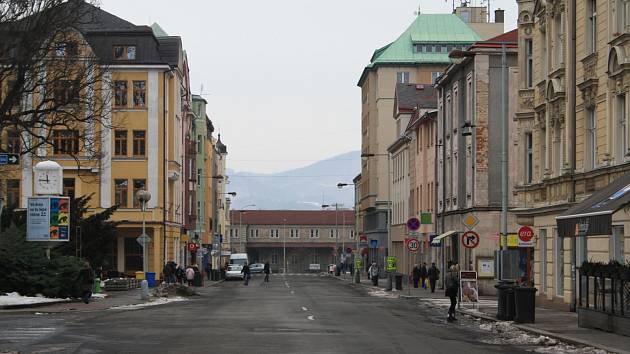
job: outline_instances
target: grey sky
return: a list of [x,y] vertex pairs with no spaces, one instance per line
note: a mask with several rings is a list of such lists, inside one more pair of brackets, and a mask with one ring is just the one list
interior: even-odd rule
[[[396,39],[413,20],[419,4],[423,13],[450,12],[453,0],[317,0],[244,0],[240,1],[102,0],[102,8],[136,24],[157,22],[171,35],[181,35],[190,63],[193,93],[199,94],[202,84],[204,97],[209,101],[208,112],[229,150],[228,167],[239,171],[262,172],[276,172],[303,166],[319,160],[360,148],[360,91],[356,84],[363,68],[368,62],[374,50]],[[516,2],[512,0],[495,0],[491,2],[492,11],[499,7],[506,9],[506,31],[516,27]]]

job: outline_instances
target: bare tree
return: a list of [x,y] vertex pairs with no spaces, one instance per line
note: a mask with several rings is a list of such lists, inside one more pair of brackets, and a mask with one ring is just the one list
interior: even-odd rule
[[112,128],[106,118],[111,105],[109,94],[111,86],[107,79],[108,70],[105,64],[92,50],[85,36],[86,31],[97,26],[91,13],[96,9],[93,2],[77,0],[0,0],[0,137],[2,141],[0,151],[24,154],[42,155],[49,151],[56,155],[72,156],[76,161],[95,160],[99,158],[98,142],[101,130]]

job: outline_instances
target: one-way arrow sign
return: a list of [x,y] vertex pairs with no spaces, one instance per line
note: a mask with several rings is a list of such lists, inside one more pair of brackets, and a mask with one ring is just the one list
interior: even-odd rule
[[19,154],[7,153],[1,153],[0,156],[0,165],[18,165],[19,163]]

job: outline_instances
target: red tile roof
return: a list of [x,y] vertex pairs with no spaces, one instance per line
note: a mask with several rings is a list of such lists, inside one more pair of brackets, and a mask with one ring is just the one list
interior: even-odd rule
[[489,39],[485,41],[480,41],[473,44],[470,49],[475,48],[500,48],[503,43],[509,48],[518,48],[518,29],[513,30]]
[[350,210],[340,210],[336,212],[333,210],[325,210],[321,211],[317,210],[312,211],[292,210],[231,210],[231,225],[237,225],[240,223],[250,225],[302,225],[306,226],[311,225],[354,225],[355,222],[354,211]]

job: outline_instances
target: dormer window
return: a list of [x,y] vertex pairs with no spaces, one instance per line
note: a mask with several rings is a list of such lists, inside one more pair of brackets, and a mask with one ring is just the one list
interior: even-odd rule
[[114,46],[113,50],[114,60],[135,60],[136,58],[136,46],[126,46],[116,45],[118,46]]
[[71,42],[60,42],[55,44],[55,55],[58,57],[68,57],[77,56],[78,54],[78,48],[77,43]]

